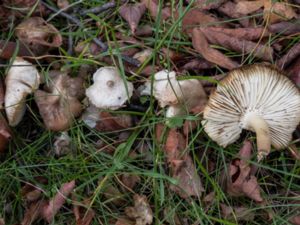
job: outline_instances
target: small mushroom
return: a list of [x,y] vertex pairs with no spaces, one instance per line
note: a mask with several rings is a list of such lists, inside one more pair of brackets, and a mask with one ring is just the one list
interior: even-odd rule
[[279,71],[272,67],[261,64],[246,66],[232,71],[221,81],[214,93],[212,93],[204,112],[204,119],[202,123],[207,134],[220,145],[224,147],[236,141],[239,137],[243,129],[249,130],[255,132],[257,136],[258,160],[259,161],[270,152],[271,144],[277,149],[281,149],[287,146],[292,137],[292,133],[296,128],[300,120],[300,93],[298,88],[285,76]]
[[[164,70],[154,74],[155,78],[153,85],[153,93],[154,97],[158,100],[160,106],[163,107],[169,106],[166,113],[166,117],[172,117],[178,115],[184,115],[192,109],[197,106],[206,104],[207,98],[206,94],[199,80],[193,79],[182,80],[176,81],[176,75],[174,71],[170,72],[166,70]],[[146,87],[150,85],[148,84]]]
[[90,87],[86,89],[86,95],[91,103],[95,106],[100,109],[108,109],[115,110],[123,107],[125,102],[132,96],[133,91],[133,87],[132,83],[123,80],[119,73],[117,68],[113,67],[103,67],[94,72],[93,78],[94,84],[90,86]]
[[13,62],[11,67],[8,72],[5,81],[6,86],[5,97],[5,107],[6,113],[8,120],[10,126],[16,126],[20,122],[23,117],[26,108],[25,101],[27,96],[35,91],[39,87],[40,81],[40,76],[36,68],[30,63],[19,57],[17,57]]
[[83,108],[78,98],[82,96],[83,82],[81,83],[77,80],[81,78],[70,78],[66,73],[61,73],[55,76],[52,84],[48,85],[45,89],[46,91],[39,90],[35,92],[35,99],[44,122],[47,129],[54,131],[63,131],[69,128],[73,122],[75,117],[77,117],[80,115]]

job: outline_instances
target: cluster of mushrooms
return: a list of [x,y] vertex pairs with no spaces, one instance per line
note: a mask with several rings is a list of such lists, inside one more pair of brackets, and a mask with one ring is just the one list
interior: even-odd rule
[[[258,161],[270,153],[271,145],[276,149],[281,149],[287,146],[291,140],[293,133],[300,121],[300,91],[288,78],[275,68],[262,64],[257,64],[243,67],[230,71],[224,79],[220,81],[217,87],[208,99],[200,81],[196,79],[177,80],[175,72],[164,70],[154,74],[154,79],[147,82],[139,91],[140,95],[153,95],[158,101],[161,108],[166,107],[166,118],[189,114],[196,106],[203,105],[203,117],[202,124],[207,134],[221,146],[225,147],[238,140],[243,129],[255,132],[257,137]],[[84,80],[81,76],[73,78],[62,72],[54,71],[50,72],[48,82],[38,71],[35,66],[21,58],[16,58],[13,62],[6,77],[5,109],[8,120],[10,126],[16,126],[22,119],[26,108],[25,101],[27,96],[33,93],[41,116],[47,129],[54,131],[63,131],[68,129],[77,117],[81,115],[84,108],[81,103],[86,95],[90,106],[85,111],[90,111],[91,106],[99,110],[116,110],[124,106],[131,97],[134,90],[133,84],[127,80],[125,76],[121,76],[119,70],[115,67],[102,67],[93,74],[93,83],[89,88],[84,88]],[[90,115],[86,117],[84,112],[82,119],[91,127],[95,122]],[[43,90],[39,90],[40,83],[45,83]]]

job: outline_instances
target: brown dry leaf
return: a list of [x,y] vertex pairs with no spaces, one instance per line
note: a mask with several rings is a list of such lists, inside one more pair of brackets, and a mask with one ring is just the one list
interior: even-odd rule
[[57,0],[57,4],[58,8],[62,9],[67,8],[70,4],[68,0]]
[[[212,0],[214,1],[208,0],[196,0],[193,5],[198,8],[204,10],[208,10],[215,9],[221,6],[224,2],[229,1],[227,0]],[[188,2],[191,2],[191,0],[188,0]]]
[[47,129],[54,131],[63,131],[67,129],[71,126],[74,121],[74,118],[79,116],[81,113],[83,108],[79,100],[84,96],[83,79],[79,77],[73,78],[69,77],[67,74],[59,72],[59,73],[55,75],[53,81],[50,85],[45,87],[45,91],[37,90],[34,95],[35,99],[38,106],[39,110],[44,122]]
[[264,6],[264,2],[261,0],[257,0],[255,1],[238,1],[236,5],[236,13],[238,13],[244,15],[251,14],[258,10]]
[[[111,182],[106,182],[104,187],[103,188],[103,194],[107,200],[107,202],[110,202],[116,206],[120,206],[119,207],[123,206],[126,202],[124,198],[124,194],[122,194],[118,188],[119,187],[115,187]],[[101,181],[102,180],[98,181],[101,182]]]
[[5,118],[0,113],[0,153],[4,152],[5,149],[8,143],[12,136],[12,133],[7,123]]
[[99,121],[97,121],[96,126],[95,128],[99,131],[113,131],[125,129],[130,127],[133,125],[132,122],[132,118],[128,115],[121,114],[117,115],[112,115],[108,112],[102,111],[99,116]]
[[231,35],[227,35],[221,32],[217,32],[212,30],[209,29],[211,28],[200,28],[200,29],[205,36],[209,43],[219,45],[243,54],[252,54],[256,57],[261,58],[267,61],[272,61],[274,52],[272,47],[265,45],[241,39],[236,38]]
[[143,195],[141,195],[135,194],[133,197],[134,202],[134,206],[132,207],[126,207],[125,210],[126,215],[131,218],[136,220],[136,225],[143,225],[152,224],[153,218],[153,213],[151,208],[147,200],[147,197]]
[[264,37],[267,37],[271,34],[266,29],[261,27],[249,28],[231,28],[213,27],[208,27],[206,28],[202,28],[206,31],[218,32],[234,37],[241,39],[252,41],[253,40],[257,40]]
[[205,59],[222,67],[229,69],[233,69],[239,66],[238,65],[238,64],[227,57],[219,51],[210,47],[206,38],[201,29],[194,28],[193,30],[192,37],[192,42],[193,46]]
[[77,44],[74,48],[75,53],[84,55],[85,56],[94,56],[100,54],[102,50],[98,45],[93,42],[86,43],[88,42],[85,41],[84,41],[77,43]]
[[300,19],[293,21],[288,21],[290,22],[285,21],[269,25],[268,28],[269,31],[273,33],[278,33],[286,35],[291,35],[295,34],[300,33]]
[[0,225],[5,225],[5,223],[4,219],[0,217]]
[[128,218],[118,218],[117,223],[116,221],[115,225],[135,225],[135,222],[131,220]]
[[95,211],[89,207],[90,201],[86,199],[84,201],[80,203],[76,201],[77,202],[73,204],[73,211],[76,221],[76,225],[90,225],[95,215]]
[[49,48],[56,47],[60,47],[62,44],[62,37],[58,30],[52,25],[47,23],[43,18],[39,17],[30,17],[18,25],[15,30],[15,33],[19,40],[25,45],[26,45],[37,55],[43,54],[49,50]]
[[139,27],[140,28],[136,30],[135,35],[138,36],[145,37],[152,36],[153,32],[153,29],[155,29],[151,26],[147,24],[148,25],[143,25]]
[[40,217],[43,207],[47,204],[45,200],[44,202],[43,200],[41,201],[37,201],[30,204],[29,208],[26,209],[24,215],[23,219],[21,223],[21,225],[31,225],[34,221]]
[[186,141],[183,135],[175,129],[171,129],[168,134],[165,145],[164,150],[166,157],[168,163],[172,163],[173,160],[181,160],[185,153],[184,152],[184,151],[186,148]]
[[264,0],[264,18],[266,22],[267,20],[269,24],[271,24],[282,21],[289,20],[295,18],[297,18],[297,15],[292,7],[285,2],[274,2],[273,4],[271,0]]
[[66,199],[71,193],[75,187],[75,180],[72,180],[72,181],[62,184],[61,188],[59,190],[55,196],[46,204],[45,204],[41,210],[41,215],[49,224],[53,219],[53,218],[57,213],[66,201]]
[[193,196],[198,197],[200,197],[202,192],[204,192],[204,187],[203,189],[202,183],[195,167],[194,163],[192,159],[189,155],[184,156],[181,160],[173,160],[171,163],[171,168],[172,178],[174,178],[178,180],[178,184],[176,185],[170,185],[170,189],[174,191],[176,193],[181,197],[185,199]]
[[293,63],[292,64],[292,65],[287,68],[287,72],[291,80],[300,88],[300,58],[299,58]]
[[27,183],[22,187],[21,192],[21,194],[24,199],[29,202],[33,202],[38,200],[41,196],[42,192],[41,189],[38,188],[32,184],[28,183]]
[[[182,23],[183,31],[189,34],[191,34],[192,33],[194,28],[197,27],[202,26],[200,27],[212,26],[218,24],[219,20],[212,15],[205,12],[199,9],[192,9],[188,11],[183,18]],[[219,24],[220,26],[222,25],[220,24]]]
[[243,14],[239,13],[237,13],[236,6],[236,4],[230,1],[228,1],[221,5],[217,10],[221,13],[231,18],[239,19],[238,20],[238,22],[244,27],[249,27],[249,18],[245,17]]
[[[141,0],[141,3],[143,3],[149,11],[152,18],[156,20],[157,18],[158,20],[159,10],[160,12],[159,5],[159,1],[157,0]],[[170,16],[171,18],[171,9],[169,7],[165,7],[161,9],[161,19],[162,21],[167,20]]]
[[193,60],[189,60],[189,62],[185,64],[182,68],[182,69],[187,70],[198,70],[209,69],[213,68],[213,64],[204,59],[191,59]]
[[[24,45],[20,43],[20,44],[21,45],[17,46],[16,42],[15,42],[0,40],[0,58],[5,59],[11,59],[16,52],[17,56],[32,56],[32,54]],[[1,14],[0,17],[1,19]]]
[[120,179],[123,185],[125,185],[126,188],[133,189],[137,184],[141,182],[141,178],[138,175],[130,174],[125,173],[120,176]]
[[128,23],[130,27],[132,34],[135,34],[136,31],[140,20],[143,15],[145,12],[146,8],[144,3],[137,3],[135,4],[126,4],[120,7],[119,12],[119,13]]
[[238,154],[240,158],[233,159],[229,166],[229,178],[227,178],[227,192],[232,196],[246,196],[252,199],[257,202],[262,202],[263,200],[260,193],[260,189],[259,185],[255,176],[251,174],[251,167],[247,161],[251,158],[251,151],[252,147],[250,141],[245,141],[243,146],[240,150]]
[[186,146],[186,141],[183,135],[174,129],[170,129],[166,142],[164,150],[166,155],[167,161],[169,164],[170,170],[172,177],[178,180],[178,185],[171,185],[170,188],[172,190],[183,198],[187,198],[193,196],[199,197],[204,190],[199,176],[196,170],[195,166],[191,157],[185,152]]
[[297,215],[293,217],[288,221],[291,223],[295,225],[300,225],[300,215]]
[[[183,135],[184,133],[185,137],[188,137],[189,133],[194,131],[198,126],[199,125],[199,121],[194,121],[186,120],[183,125]],[[204,110],[204,107],[203,108]]]
[[155,137],[157,142],[158,140],[158,143],[161,143],[163,139],[163,135],[165,130],[166,130],[166,126],[162,123],[158,123],[157,125],[156,123],[155,130]]
[[234,221],[245,221],[250,222],[248,221],[253,221],[255,216],[255,213],[249,209],[245,207],[239,206],[241,207],[231,207],[221,203],[220,206],[221,206],[222,214],[223,218],[227,220]]
[[300,150],[298,150],[295,144],[291,144],[288,148],[289,151],[291,155],[295,160],[299,160],[300,162]]
[[287,66],[295,59],[300,56],[300,42],[299,42],[296,44],[283,56],[281,58],[277,63],[278,67],[281,69],[285,68]]

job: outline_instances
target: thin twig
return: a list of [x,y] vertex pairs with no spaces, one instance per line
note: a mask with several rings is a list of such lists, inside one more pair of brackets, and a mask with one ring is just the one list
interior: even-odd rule
[[[91,9],[84,10],[79,14],[83,16],[89,14],[87,13],[97,14],[107,11],[109,9],[113,8],[117,6],[117,3],[114,1],[112,1],[100,6],[91,8]],[[126,0],[121,0],[120,3],[122,3],[122,4],[128,1]]]
[[[69,14],[57,9],[56,8],[49,5],[43,1],[41,1],[42,4],[52,11],[63,17],[64,17],[70,21],[71,22],[75,23],[78,27],[83,28],[83,26],[81,22],[76,16],[72,15]],[[105,52],[108,50],[108,46],[100,40],[98,39],[100,38],[92,37],[88,32],[87,34],[88,36],[93,38],[93,42],[97,45]],[[133,58],[129,57],[125,55],[121,55],[121,58],[126,62],[134,66],[138,67],[140,66],[140,62],[137,60]]]

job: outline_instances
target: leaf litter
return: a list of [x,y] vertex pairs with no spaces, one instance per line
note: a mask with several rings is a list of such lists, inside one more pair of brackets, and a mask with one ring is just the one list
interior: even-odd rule
[[[0,119],[0,156],[13,156],[17,163],[22,164],[14,145],[19,136],[13,126],[21,128],[31,114],[40,124],[26,136],[26,145],[32,136],[42,130],[53,134],[52,143],[45,148],[55,152],[56,160],[64,160],[82,153],[89,172],[93,174],[94,162],[100,163],[103,168],[118,168],[114,178],[108,181],[99,175],[96,181],[101,193],[97,197],[114,217],[109,219],[110,224],[153,224],[157,219],[160,223],[197,224],[194,218],[187,218],[176,208],[164,207],[157,213],[149,184],[149,178],[145,179],[144,171],[153,171],[153,162],[158,159],[151,146],[153,138],[149,136],[149,131],[143,130],[130,148],[128,155],[119,162],[119,156],[137,127],[152,127],[143,123],[142,114],[151,112],[155,117],[155,144],[165,160],[159,161],[160,176],[169,176],[174,182],[162,181],[160,188],[166,196],[180,198],[185,207],[202,199],[205,213],[210,213],[209,208],[218,205],[218,216],[227,221],[237,222],[246,221],[250,223],[258,218],[266,218],[260,210],[252,211],[253,204],[268,208],[285,184],[274,187],[264,181],[267,168],[252,164],[252,144],[247,140],[236,156],[226,148],[222,149],[223,161],[228,165],[222,174],[217,161],[220,153],[202,132],[197,132],[202,128],[201,121],[208,94],[213,93],[219,80],[225,78],[227,72],[242,65],[257,62],[275,63],[279,69],[284,69],[291,80],[299,87],[299,42],[298,36],[299,9],[297,0],[276,2],[266,0],[242,1],[221,0],[211,1],[204,0],[176,2],[152,0],[108,2],[91,9],[80,11],[81,3],[73,5],[68,0],[57,1],[50,5],[42,1],[4,1],[0,3],[0,29],[3,34],[0,41],[0,63],[8,68],[3,73],[6,82],[0,85],[0,98],[2,113]],[[51,199],[43,187],[49,183],[42,179],[36,183],[26,182],[21,184],[22,208],[23,220],[20,224],[31,224],[40,219],[54,223],[57,214],[72,207],[74,223],[88,225],[102,220],[93,198],[89,197],[90,193],[96,193],[94,185],[81,178],[76,181],[83,193],[78,202],[74,194],[75,180],[63,184]],[[113,83],[103,81],[104,86],[114,86],[116,80],[120,85],[118,90],[123,89],[122,97],[114,92],[103,94],[103,86],[92,84],[92,73],[106,66],[113,67],[117,71]],[[145,96],[139,91],[142,85],[153,83],[154,74],[165,70],[174,71],[176,77],[167,78],[173,89],[166,86],[152,95]],[[298,161],[299,127],[294,134],[286,165],[288,171]],[[19,76],[30,68],[40,82],[33,84],[18,77],[9,82],[11,69],[17,69]],[[225,177],[225,183],[219,183],[229,201],[219,200],[219,194],[210,188],[207,176],[214,181]],[[9,92],[16,98],[17,83],[25,90],[16,103],[9,102]],[[264,163],[272,168],[280,158],[277,152],[272,153]],[[74,135],[74,130],[82,128],[83,136],[93,143],[76,144],[81,137]],[[284,216],[291,224],[300,224],[297,212]],[[162,103],[158,95],[167,90],[173,94],[168,102]],[[76,67],[84,62],[91,68],[82,77]],[[173,124],[166,118],[170,116],[181,116],[184,122]],[[0,214],[0,224],[12,214],[12,210],[3,210],[10,213]],[[102,22],[91,22],[90,13],[94,13]],[[77,29],[83,29],[82,23],[86,28],[84,36],[77,36]],[[22,60],[24,65],[13,68],[15,60]],[[140,166],[143,170],[141,174],[130,170]],[[11,115],[10,111],[18,107],[18,116]],[[15,31],[8,39],[5,33],[10,29]],[[153,43],[154,34],[163,42]],[[292,193],[293,185],[288,186],[287,195]],[[289,209],[296,209],[288,199]],[[239,201],[247,197],[251,203]],[[164,42],[166,37],[170,38],[169,45]],[[94,89],[94,99],[88,90]],[[93,161],[100,154],[102,159]],[[16,196],[12,189],[9,196]],[[89,32],[97,29],[91,37]],[[269,212],[269,219],[275,217]],[[208,174],[202,175],[205,168]],[[38,161],[36,165],[46,164]],[[243,134],[239,141],[246,138]],[[72,199],[66,203],[72,193]],[[113,97],[115,102],[109,102]]]

